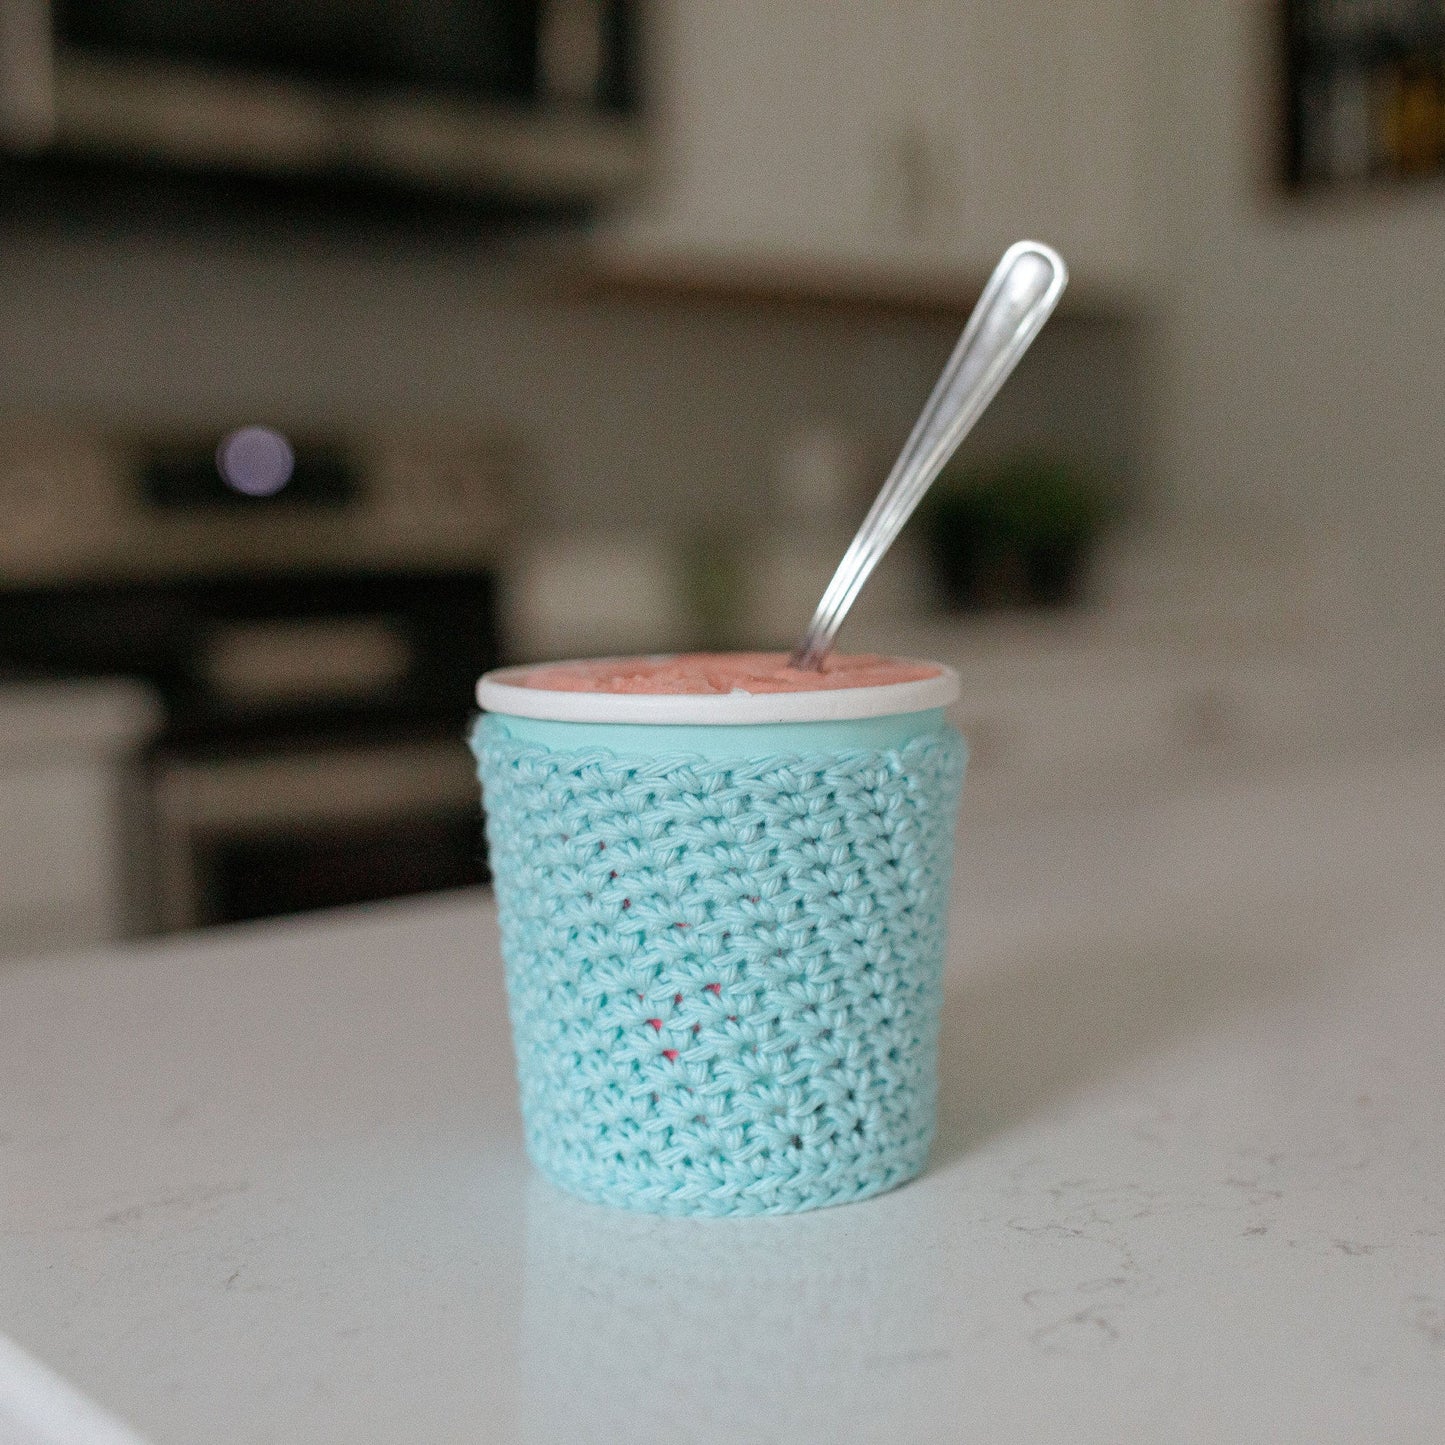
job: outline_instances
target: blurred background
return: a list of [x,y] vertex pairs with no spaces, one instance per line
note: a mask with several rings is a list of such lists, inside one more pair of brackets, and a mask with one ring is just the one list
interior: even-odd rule
[[413,0],[0,0],[0,956],[470,884],[485,879],[466,730],[475,675],[499,661],[617,651],[786,645],[801,628],[1004,246],[1025,235],[1056,244],[1074,271],[1064,304],[863,597],[843,646],[935,656],[962,669],[975,816],[1034,815],[1217,770],[1437,728],[1445,693],[1445,414],[1438,402],[1445,327],[1445,5],[1438,0],[1173,0],[1013,0]]

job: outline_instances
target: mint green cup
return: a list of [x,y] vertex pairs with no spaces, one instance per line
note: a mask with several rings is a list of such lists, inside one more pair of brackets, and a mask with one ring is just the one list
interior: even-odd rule
[[473,734],[486,813],[527,1150],[541,1172],[564,1189],[595,1201],[659,1213],[725,1215],[790,1212],[862,1198],[900,1184],[923,1169],[933,1133],[946,916],[955,819],[966,750],[943,714],[958,688],[951,671],[916,682],[808,693],[696,696],[569,693],[521,687],[507,669],[483,677],[477,693],[484,712]]

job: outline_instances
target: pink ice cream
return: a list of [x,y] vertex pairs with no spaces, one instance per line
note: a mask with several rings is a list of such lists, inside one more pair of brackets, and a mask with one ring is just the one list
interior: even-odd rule
[[886,685],[935,678],[942,670],[935,665],[869,654],[828,656],[819,672],[793,669],[784,653],[742,652],[734,653],[692,653],[661,657],[616,658],[541,665],[511,680],[516,685],[554,691],[621,694],[724,695],[739,691],[751,694],[805,692]]

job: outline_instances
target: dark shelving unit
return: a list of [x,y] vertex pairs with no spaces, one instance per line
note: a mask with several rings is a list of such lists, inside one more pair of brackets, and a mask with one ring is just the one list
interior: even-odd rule
[[1283,0],[1285,112],[1283,171],[1287,187],[1298,192],[1417,180],[1445,174],[1445,0]]

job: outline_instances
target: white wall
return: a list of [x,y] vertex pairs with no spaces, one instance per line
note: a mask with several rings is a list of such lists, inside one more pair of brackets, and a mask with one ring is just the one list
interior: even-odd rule
[[[900,446],[956,335],[957,324],[911,318],[581,300],[481,242],[474,248],[243,240],[201,235],[102,237],[34,227],[0,234],[0,409],[54,410],[137,425],[274,417],[289,422],[363,422],[398,414],[512,427],[528,467],[521,498],[536,517],[551,523],[685,524],[730,515],[756,517],[790,433],[800,421],[842,424],[882,458]],[[1140,450],[1135,359],[1127,326],[1084,320],[1053,326],[979,430],[979,452],[1028,441],[1065,447],[1128,470]]]
[[1169,517],[1183,527],[1283,545],[1322,530],[1341,543],[1340,564],[1360,580],[1370,637],[1362,683],[1398,682],[1426,709],[1445,697],[1445,183],[1362,197],[1291,201],[1270,188],[1271,29],[1276,11],[1270,0],[1176,1],[1152,9],[1156,84],[1150,181],[1164,330],[1159,465]]

